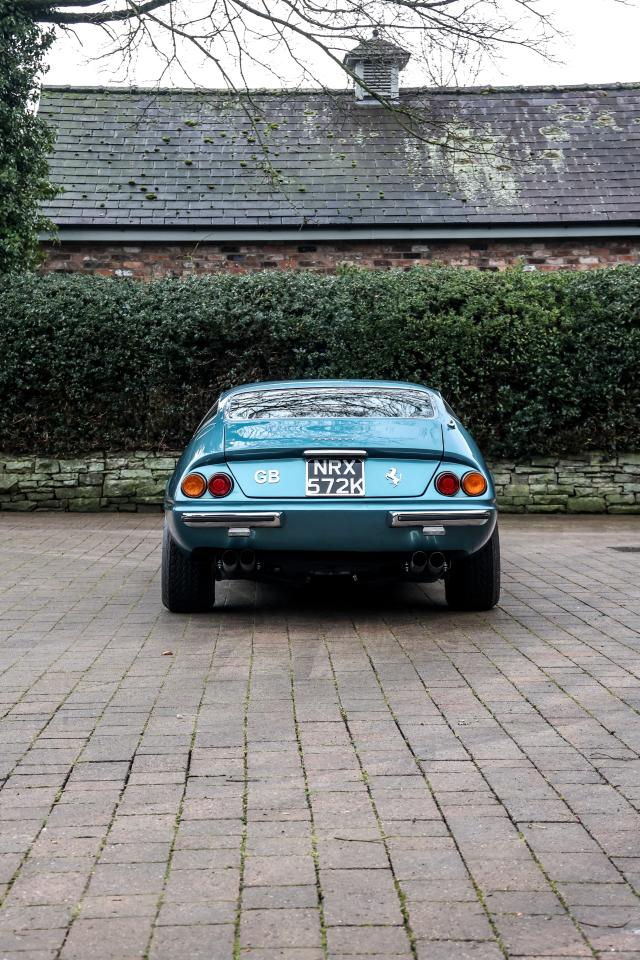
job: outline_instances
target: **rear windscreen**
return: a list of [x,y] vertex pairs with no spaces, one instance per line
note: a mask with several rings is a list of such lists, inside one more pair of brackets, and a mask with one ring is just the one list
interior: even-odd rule
[[313,388],[297,388],[293,389],[272,389],[253,391],[233,395],[226,406],[225,415],[228,420],[236,421],[263,419],[342,417],[361,418],[433,418],[436,413],[429,393],[411,389]]

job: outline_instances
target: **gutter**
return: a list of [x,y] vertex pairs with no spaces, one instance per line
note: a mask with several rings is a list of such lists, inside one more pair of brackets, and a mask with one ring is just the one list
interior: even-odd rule
[[346,241],[353,240],[377,241],[386,240],[410,241],[455,240],[569,239],[574,238],[640,237],[640,224],[611,224],[531,226],[527,225],[460,227],[407,226],[403,227],[378,227],[374,226],[349,228],[329,227],[272,228],[264,227],[237,227],[205,229],[201,227],[176,228],[158,227],[102,227],[60,226],[56,238],[49,233],[40,233],[39,240],[64,242],[175,243],[189,242],[193,243],[282,242]]

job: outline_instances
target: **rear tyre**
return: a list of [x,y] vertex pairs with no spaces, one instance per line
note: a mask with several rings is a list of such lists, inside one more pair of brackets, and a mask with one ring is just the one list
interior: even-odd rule
[[215,603],[215,584],[212,563],[208,557],[195,554],[188,554],[182,551],[173,539],[166,523],[163,532],[161,581],[162,593],[162,603],[169,611],[179,613],[193,613],[210,611]]
[[454,561],[451,569],[445,579],[445,592],[448,605],[453,610],[479,611],[492,609],[498,602],[500,597],[500,548],[497,526],[487,544],[474,554]]

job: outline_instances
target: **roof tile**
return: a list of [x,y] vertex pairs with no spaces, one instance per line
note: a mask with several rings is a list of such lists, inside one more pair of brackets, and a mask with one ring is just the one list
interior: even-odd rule
[[[409,109],[421,136],[408,134],[404,119],[377,106],[357,105],[351,92],[252,92],[250,103],[223,91],[44,87],[39,112],[58,133],[50,163],[52,180],[65,189],[44,210],[57,223],[80,226],[138,224],[145,226],[360,225],[554,223],[637,220],[640,203],[640,84],[613,87],[427,90],[402,90],[401,105]],[[449,150],[438,144],[447,137]]]

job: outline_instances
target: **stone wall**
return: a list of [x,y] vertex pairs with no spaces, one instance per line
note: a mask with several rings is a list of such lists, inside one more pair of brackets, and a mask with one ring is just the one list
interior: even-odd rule
[[[75,459],[0,456],[0,509],[16,511],[49,510],[94,511],[159,511],[165,484],[175,465],[177,453],[137,452],[94,453]],[[491,464],[502,511],[524,513],[587,513],[640,514],[640,453],[625,453],[611,459],[595,452],[584,456],[565,459],[533,457],[530,463],[498,462]]]
[[243,274],[267,269],[288,270],[305,270],[328,273],[345,264],[381,269],[439,262],[447,265],[499,272],[520,262],[537,270],[587,270],[597,267],[624,264],[640,264],[640,239],[586,239],[514,241],[328,241],[306,242],[148,243],[68,242],[45,246],[44,271],[148,279],[164,277],[182,277],[215,273]]
[[162,502],[165,485],[175,466],[177,454],[156,454],[145,451],[110,453],[93,452],[75,459],[61,459],[38,457],[11,458],[0,456],[0,510],[28,511],[38,509],[84,511],[104,510],[129,511],[158,511]]
[[566,459],[534,457],[530,463],[496,462],[490,464],[501,511],[517,513],[587,513],[640,514],[640,453],[629,452],[610,458],[598,453]]

